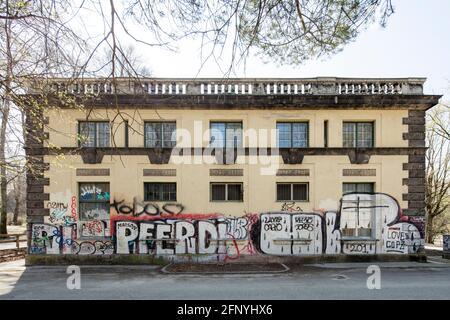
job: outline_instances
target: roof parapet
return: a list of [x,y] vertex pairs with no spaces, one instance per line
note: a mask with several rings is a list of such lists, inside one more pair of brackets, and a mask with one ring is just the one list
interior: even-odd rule
[[63,92],[76,95],[91,94],[137,94],[160,95],[372,95],[376,94],[385,95],[422,95],[425,78],[351,78],[318,77],[314,78],[199,78],[195,79],[179,78],[81,78],[77,79],[61,78],[46,79],[41,82],[35,81],[28,89],[28,93],[33,94],[42,92],[41,88],[49,88],[54,92]]

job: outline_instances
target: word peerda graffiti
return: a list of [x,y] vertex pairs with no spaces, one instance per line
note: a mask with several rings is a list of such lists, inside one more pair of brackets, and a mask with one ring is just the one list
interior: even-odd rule
[[[95,240],[84,240],[79,235],[77,223],[60,225],[50,224],[33,224],[32,229],[32,238],[30,252],[36,254],[145,254],[169,256],[198,254],[211,255],[217,258],[236,259],[242,254],[298,255],[345,254],[369,254],[390,253],[405,254],[418,252],[424,246],[423,221],[411,218],[402,214],[397,201],[389,195],[380,193],[352,193],[342,196],[340,210],[336,212],[315,213],[291,211],[248,214],[241,217],[227,217],[220,214],[194,214],[180,213],[184,208],[178,204],[171,204],[170,208],[178,208],[178,211],[170,210],[168,206],[155,210],[156,206],[148,207],[146,203],[135,202],[130,207],[116,201],[110,206],[116,211],[110,218],[110,227],[94,223],[88,227],[99,232],[107,228],[112,236]],[[84,224],[80,228],[87,228]]]

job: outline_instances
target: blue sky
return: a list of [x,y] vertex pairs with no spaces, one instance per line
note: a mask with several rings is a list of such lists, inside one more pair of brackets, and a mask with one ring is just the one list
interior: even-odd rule
[[[244,77],[304,77],[327,76],[350,77],[426,77],[425,94],[445,94],[444,100],[450,100],[450,0],[393,0],[395,11],[385,28],[375,24],[365,31],[361,33],[355,41],[345,47],[343,51],[329,58],[308,62],[300,66],[279,66],[269,63],[264,63],[257,58],[250,57],[247,62],[246,68],[241,67],[236,72],[235,76]],[[144,57],[152,57],[145,60],[155,77],[195,77],[200,69],[199,42],[191,41],[182,42],[177,53],[147,48],[142,52]],[[201,77],[219,77],[223,75],[215,63],[210,63],[205,65],[197,76]]]

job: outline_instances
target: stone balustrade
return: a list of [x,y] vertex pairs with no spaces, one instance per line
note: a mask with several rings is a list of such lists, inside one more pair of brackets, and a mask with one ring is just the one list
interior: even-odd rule
[[[197,79],[171,78],[118,78],[112,79],[90,78],[72,80],[68,79],[50,79],[46,82],[52,90],[78,95],[83,94],[137,94],[160,95],[378,95],[422,95],[425,78],[349,78],[319,77],[315,78],[233,78],[226,79],[214,78]],[[30,93],[38,93],[37,86],[30,86]]]

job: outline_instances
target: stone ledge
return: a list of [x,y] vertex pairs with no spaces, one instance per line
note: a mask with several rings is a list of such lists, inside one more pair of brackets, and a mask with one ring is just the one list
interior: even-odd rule
[[343,173],[342,171],[343,176],[376,176],[376,169],[343,169]]
[[76,171],[76,176],[109,176],[110,174],[110,169],[100,169],[102,168],[93,169],[77,168]]
[[[386,262],[409,261],[426,262],[427,258],[425,254],[419,253],[417,254],[386,254],[364,255],[346,255],[342,254],[336,255],[287,256],[256,255],[248,256],[242,255],[239,259],[226,261],[229,263],[290,263],[299,264],[353,262]],[[95,264],[102,265],[136,265],[143,264],[164,265],[173,261],[173,256],[165,256],[156,257],[148,255],[136,255],[132,254],[128,255],[48,255],[28,254],[25,259],[25,266],[40,265],[68,265],[72,264],[85,265]],[[181,261],[199,263],[222,263],[210,256],[209,262],[204,262],[209,255],[177,255],[177,261]]]

